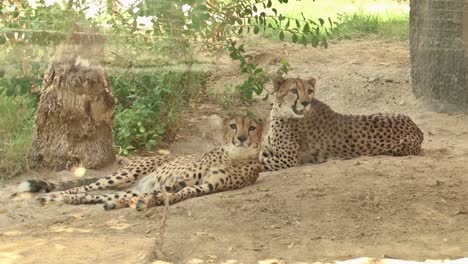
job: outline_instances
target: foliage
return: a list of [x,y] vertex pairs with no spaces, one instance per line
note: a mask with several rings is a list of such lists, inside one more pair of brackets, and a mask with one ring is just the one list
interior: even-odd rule
[[[244,0],[233,1],[211,0],[180,0],[169,3],[165,1],[144,1],[138,6],[140,14],[155,17],[154,21],[160,21],[157,29],[166,29],[166,33],[178,33],[184,37],[195,37],[202,40],[202,45],[215,52],[227,47],[232,59],[240,61],[240,72],[247,76],[245,82],[235,87],[235,91],[243,102],[249,103],[255,94],[260,95],[268,78],[266,71],[257,65],[248,62],[249,56],[245,54],[244,45],[236,47],[236,40],[250,34],[259,34],[266,31],[275,32],[282,41],[286,34],[290,35],[291,41],[305,45],[311,44],[314,48],[319,45],[328,46],[327,37],[329,30],[324,27],[326,21],[320,17],[315,21],[304,16],[297,18],[288,17],[278,12],[277,6],[288,3],[288,0]],[[184,10],[184,6],[187,7],[182,15],[176,10]],[[330,19],[328,23],[332,24]]]
[[7,96],[3,93],[0,93],[0,112],[2,116],[0,119],[0,180],[5,180],[19,173],[27,167],[27,155],[32,139],[32,131],[33,103],[30,97],[26,96]]
[[340,39],[360,38],[368,36],[374,36],[386,39],[401,40],[408,40],[409,34],[409,14],[395,16],[385,17],[373,14],[358,12],[359,13],[347,14],[343,14],[339,16],[339,22],[337,26],[333,31],[333,38]]
[[248,55],[244,55],[245,52],[243,44],[236,48],[236,42],[231,42],[231,43],[228,49],[230,53],[230,57],[234,60],[240,61],[240,69],[241,73],[247,75],[247,80],[241,84],[235,87],[235,90],[240,97],[241,100],[245,102],[251,102],[253,98],[253,93],[259,95],[263,92],[265,83],[269,81],[268,75],[264,69],[260,68],[255,64],[247,60],[252,56]]
[[[304,18],[290,18],[278,12],[278,5],[288,4],[288,0],[241,0],[237,1],[213,0],[140,1],[126,9],[121,8],[118,1],[107,0],[104,8],[98,8],[90,14],[92,2],[83,1],[58,1],[49,5],[42,0],[37,0],[31,7],[26,0],[15,3],[3,0],[0,4],[0,58],[2,65],[0,72],[0,92],[4,103],[8,102],[7,98],[12,98],[10,108],[23,113],[21,117],[10,119],[13,123],[4,127],[16,127],[22,131],[17,133],[24,144],[9,138],[11,134],[0,135],[12,144],[23,144],[24,149],[15,153],[23,157],[32,138],[31,117],[37,102],[37,92],[42,83],[42,77],[55,50],[55,46],[62,41],[74,23],[93,28],[108,37],[103,64],[107,67],[108,73],[117,102],[114,126],[114,141],[124,155],[138,148],[151,149],[157,145],[167,127],[175,121],[189,99],[199,93],[198,87],[203,86],[204,74],[194,73],[191,68],[200,50],[206,48],[213,53],[228,48],[232,58],[241,62],[241,72],[247,75],[246,82],[235,88],[242,101],[250,102],[255,94],[261,94],[268,77],[267,72],[249,61],[243,46],[237,46],[236,40],[249,34],[259,34],[268,29],[282,38],[290,33],[292,40],[305,45],[326,45],[325,37],[317,34],[324,21],[320,19],[316,21]],[[0,115],[5,116],[6,107],[0,109]],[[145,19],[151,23],[143,25]]]
[[[197,84],[188,84],[189,73],[169,71],[155,76],[143,74],[133,72],[129,74],[134,74],[132,79],[128,78],[129,72],[122,76],[111,76],[110,80],[113,87],[117,87],[114,91],[118,103],[114,123],[114,133],[115,143],[120,147],[120,153],[126,155],[135,149],[153,149],[160,140],[167,126],[171,125],[177,118],[178,114],[183,108],[188,99],[190,91],[186,87],[192,87]],[[199,82],[201,76],[194,76],[193,80]]]
[[[328,1],[295,1],[288,5],[279,6],[278,11],[291,18],[314,17],[323,17],[328,22],[324,24],[324,29],[329,29],[329,35],[328,39],[344,39],[353,38],[374,37],[393,40],[408,40],[409,18],[409,8],[407,3],[398,3],[402,1],[388,0],[363,0],[359,1],[337,0],[332,0]],[[276,32],[267,30],[264,36],[277,41],[281,40]],[[291,35],[287,32],[284,39],[291,40]],[[331,19],[334,23],[328,23]]]

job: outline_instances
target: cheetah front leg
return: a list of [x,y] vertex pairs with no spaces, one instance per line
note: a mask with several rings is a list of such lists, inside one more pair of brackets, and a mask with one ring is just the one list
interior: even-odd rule
[[75,205],[84,204],[110,203],[122,200],[128,200],[133,197],[137,197],[139,195],[131,191],[125,192],[119,192],[108,194],[95,194],[97,195],[91,194],[82,193],[74,194],[62,194],[53,196],[47,195],[38,198],[39,202],[45,204],[51,202],[58,202]]
[[154,191],[150,193],[144,193],[137,196],[136,195],[132,196],[134,197],[115,200],[110,201],[105,203],[104,208],[106,210],[119,209],[128,207],[135,208],[138,201],[141,200],[147,199],[152,196],[156,196],[159,194],[161,194],[163,189],[168,193],[172,193],[177,192],[189,185],[193,185],[193,179],[188,178],[184,177],[172,177],[165,180],[163,185],[159,182],[153,187]]
[[[218,169],[212,169],[205,178],[202,184],[198,185],[184,187],[181,190],[174,193],[166,193],[169,204],[174,204],[181,201],[214,193],[241,188],[252,183],[251,181],[243,181],[243,182],[234,184],[234,183],[224,169],[222,174]],[[132,199],[132,202],[129,206],[140,210],[151,207],[164,205],[165,201],[165,197],[163,193],[159,192],[153,192],[152,194],[139,197],[139,199]]]
[[261,171],[275,171],[292,167],[297,166],[301,163],[300,162],[297,151],[290,151],[286,153],[276,153],[267,149],[265,149],[260,153]]

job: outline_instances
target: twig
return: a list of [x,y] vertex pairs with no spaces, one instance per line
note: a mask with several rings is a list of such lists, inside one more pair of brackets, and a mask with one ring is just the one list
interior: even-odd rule
[[166,232],[166,224],[168,212],[169,204],[169,200],[167,194],[164,190],[164,187],[162,193],[164,200],[164,206],[163,213],[160,226],[159,227],[159,239],[155,240],[154,250],[152,251],[150,255],[150,259],[151,261],[163,258],[164,255],[163,250],[164,240]]

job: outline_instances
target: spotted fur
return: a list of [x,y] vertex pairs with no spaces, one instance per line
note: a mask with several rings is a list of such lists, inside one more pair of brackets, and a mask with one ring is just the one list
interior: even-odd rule
[[270,127],[267,135],[263,140],[261,157],[262,170],[277,170],[292,167],[304,163],[319,163],[331,158],[338,158],[347,159],[365,155],[391,155],[395,156],[416,155],[420,153],[423,140],[423,134],[416,124],[407,116],[399,114],[384,114],[380,113],[368,115],[351,115],[338,113],[322,102],[314,98],[316,79],[305,80],[291,78],[287,79],[279,78],[274,80],[274,86],[277,92],[274,104],[271,113]]
[[[162,192],[166,191],[171,204],[187,199],[217,192],[241,188],[254,183],[258,177],[260,170],[259,154],[263,124],[251,118],[245,117],[238,117],[230,119],[225,119],[223,123],[223,142],[222,146],[206,153],[182,156],[164,156],[147,158],[131,162],[115,173],[88,185],[77,187],[61,192],[52,192],[37,198],[43,203],[54,201],[72,204],[105,203],[104,208],[107,210],[126,207],[135,207],[139,209],[159,205],[163,203]],[[123,189],[123,191],[107,194],[91,194],[90,191],[105,189]]]

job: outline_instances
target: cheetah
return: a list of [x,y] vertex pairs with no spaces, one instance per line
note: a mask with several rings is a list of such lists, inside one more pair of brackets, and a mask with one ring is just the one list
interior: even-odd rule
[[297,78],[286,78],[279,77],[272,80],[276,95],[270,115],[270,124],[269,129],[262,143],[262,151],[260,157],[263,172],[287,168],[306,163],[321,163],[331,158],[348,159],[364,155],[370,156],[375,155],[388,155],[397,156],[416,155],[420,153],[423,140],[423,134],[416,124],[407,116],[399,114],[385,114],[379,113],[368,115],[353,115],[337,113],[324,103],[314,98],[316,87],[316,78],[305,80]]
[[[164,204],[166,196],[170,205],[187,199],[212,193],[237,189],[254,184],[259,176],[261,167],[259,157],[263,127],[263,122],[259,119],[249,116],[231,116],[223,120],[223,141],[221,146],[205,153],[180,156],[169,155],[146,158],[129,163],[113,174],[99,179],[92,183],[63,191],[47,193],[37,199],[42,203],[54,201],[70,204],[89,204],[104,203],[104,209],[108,210],[129,207],[139,210]],[[61,186],[65,184],[55,184],[31,180],[21,183],[23,191],[47,191],[45,188],[54,189],[50,186]],[[124,191],[107,194],[89,194],[91,190],[119,189]]]

